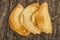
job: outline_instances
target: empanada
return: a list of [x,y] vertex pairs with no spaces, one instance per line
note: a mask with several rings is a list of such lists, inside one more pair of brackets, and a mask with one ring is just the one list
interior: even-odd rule
[[24,27],[24,24],[23,26],[19,20],[19,17],[22,12],[24,9],[22,5],[20,4],[18,4],[11,13],[9,18],[8,22],[11,28],[12,29],[19,34],[25,36],[29,35],[30,32]]
[[39,6],[39,3],[34,3],[29,5],[24,9],[23,13],[22,11],[24,17],[23,18],[24,20],[23,21],[26,29],[30,31],[31,33],[36,34],[40,34],[41,30],[34,25],[32,21],[32,16],[35,11],[38,10]]
[[41,30],[43,32],[48,33],[46,34],[51,33],[52,33],[52,27],[50,17],[48,11],[48,5],[45,1],[43,4],[42,3],[39,9],[39,10],[36,11],[34,15],[35,15],[37,22],[38,26]]

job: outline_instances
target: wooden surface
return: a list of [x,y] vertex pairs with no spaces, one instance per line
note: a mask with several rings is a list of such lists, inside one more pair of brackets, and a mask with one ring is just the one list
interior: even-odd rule
[[39,34],[41,35],[36,35],[30,34],[29,36],[25,37],[22,36],[18,34],[11,29],[10,28],[7,21],[10,13],[15,6],[19,3],[20,3],[25,7],[30,4],[33,3],[38,2],[35,0],[0,0],[0,40],[60,40],[60,0],[38,0],[39,3],[47,2],[49,5],[49,13],[51,17],[52,25],[53,29],[53,33],[52,34],[48,34],[48,35],[44,33]]

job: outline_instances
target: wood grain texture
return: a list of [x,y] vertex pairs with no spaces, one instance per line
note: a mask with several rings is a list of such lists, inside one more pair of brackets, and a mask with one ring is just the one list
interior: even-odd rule
[[[0,40],[60,40],[60,0],[0,0]],[[17,4],[20,3],[25,7],[32,3],[36,3],[34,2],[39,2],[40,4],[44,2],[47,2],[49,5],[49,13],[51,17],[52,25],[53,29],[53,33],[52,34],[48,34],[48,35],[44,33],[39,34],[41,35],[36,35],[30,34],[29,36],[25,37],[22,36],[13,31],[9,26],[7,21],[10,14],[10,13]]]

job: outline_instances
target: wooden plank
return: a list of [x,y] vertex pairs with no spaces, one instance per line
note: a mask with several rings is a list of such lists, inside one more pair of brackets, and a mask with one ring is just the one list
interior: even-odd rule
[[[6,32],[6,25],[7,27],[6,23],[7,17],[5,19],[6,14],[7,14],[8,6],[8,1],[6,0],[0,0],[0,40],[5,40],[7,36],[5,35],[7,35]],[[8,16],[9,15],[7,15],[7,16]]]
[[[1,28],[0,33],[0,40],[60,40],[60,0],[0,0],[0,30]],[[25,37],[22,36],[13,31],[9,26],[7,22],[8,18],[10,14],[10,13],[17,4],[20,3],[25,7],[32,3],[34,3],[38,1],[41,5],[41,3],[46,2],[49,4],[49,13],[51,17],[52,24],[53,28],[53,33],[52,34],[48,34],[48,35],[44,33],[39,34],[41,35],[36,35],[30,34],[29,36]]]
[[58,1],[57,6],[57,11],[56,9],[57,13],[56,15],[57,15],[56,19],[56,23],[57,27],[56,26],[57,30],[57,34],[55,35],[57,35],[57,39],[60,40],[60,1]]

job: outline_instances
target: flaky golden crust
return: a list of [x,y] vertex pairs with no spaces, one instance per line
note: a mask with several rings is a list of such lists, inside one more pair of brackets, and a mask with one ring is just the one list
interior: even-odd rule
[[22,5],[20,4],[17,5],[11,13],[9,17],[8,21],[10,28],[14,30],[16,32],[21,35],[26,36],[30,34],[30,32],[34,34],[40,34],[41,32],[48,33],[46,34],[51,33],[52,33],[52,27],[50,17],[48,11],[48,5],[45,1],[43,4],[39,5],[39,3],[34,3],[29,5],[24,9]]
[[18,4],[11,13],[8,21],[9,24],[11,29],[12,29],[19,34],[25,36],[29,35],[30,32],[26,29],[25,28],[23,24],[22,26],[19,20],[19,17],[21,13],[24,9],[22,5],[20,4]]
[[31,17],[34,12],[39,8],[39,3],[33,3],[35,4],[31,4],[25,8],[23,12],[22,12],[24,16],[24,20],[23,20],[26,27],[24,27],[32,33],[35,34],[40,34],[41,30],[36,27],[31,20]]
[[43,4],[41,4],[40,8],[38,8],[40,9],[35,12],[35,16],[37,21],[38,26],[41,30],[43,32],[48,33],[46,34],[51,33],[52,33],[52,27],[49,14],[48,11],[48,5],[45,1]]

